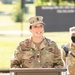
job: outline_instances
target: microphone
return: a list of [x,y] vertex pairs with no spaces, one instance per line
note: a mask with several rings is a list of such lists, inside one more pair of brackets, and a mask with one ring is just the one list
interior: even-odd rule
[[75,55],[68,49],[70,48],[68,48],[64,45],[62,45],[61,48],[63,48],[65,52],[70,54],[71,55],[75,58]]

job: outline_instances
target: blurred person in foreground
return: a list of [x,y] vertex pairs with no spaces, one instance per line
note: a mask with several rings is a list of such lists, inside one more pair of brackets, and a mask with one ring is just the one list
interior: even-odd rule
[[29,29],[32,34],[31,38],[28,38],[20,42],[16,49],[13,57],[11,61],[11,68],[62,68],[63,66],[63,62],[61,58],[61,53],[59,49],[58,48],[57,44],[53,41],[52,40],[47,38],[43,36],[44,31],[44,27],[45,23],[43,21],[43,17],[41,16],[34,16],[36,17],[31,17],[29,20],[30,25]]
[[[68,66],[68,71],[69,71],[67,75],[75,75],[75,59],[72,55],[68,53],[67,58],[67,65],[66,64],[66,57],[65,56],[66,52],[64,50],[63,52],[63,56],[62,56],[65,62],[65,66],[67,66]],[[69,29],[71,41],[67,44],[66,45],[66,46],[71,52],[75,54],[75,27],[70,27]]]

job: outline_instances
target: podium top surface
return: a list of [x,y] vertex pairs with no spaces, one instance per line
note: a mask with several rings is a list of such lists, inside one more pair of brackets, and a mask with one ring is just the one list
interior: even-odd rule
[[68,70],[64,68],[10,68],[9,71],[12,72],[46,72],[44,73],[49,72],[64,72]]

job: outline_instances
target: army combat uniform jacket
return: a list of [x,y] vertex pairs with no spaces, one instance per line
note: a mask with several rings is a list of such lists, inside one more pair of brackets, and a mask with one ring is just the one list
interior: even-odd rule
[[[71,55],[69,53],[67,58],[68,60],[68,64],[67,67],[68,65],[69,74],[67,75],[75,75],[75,58]],[[68,47],[70,51],[71,50],[74,55],[75,53],[75,46],[71,43],[69,43],[66,45],[67,49]],[[63,58],[65,61],[66,64],[66,58],[64,57],[65,55],[64,56],[65,52],[63,52]]]
[[63,63],[61,59],[60,51],[57,46],[55,42],[47,38],[44,38],[44,39],[41,43],[37,44],[39,43],[35,43],[30,39],[25,39],[25,40],[20,42],[16,49],[13,57],[11,61],[11,68],[14,68],[12,67],[17,68],[52,68],[56,67],[60,68],[63,67]]

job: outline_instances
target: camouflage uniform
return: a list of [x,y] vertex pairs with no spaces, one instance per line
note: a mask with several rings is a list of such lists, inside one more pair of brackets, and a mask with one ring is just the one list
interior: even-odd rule
[[[68,68],[70,74],[68,75],[75,75],[75,58],[69,54],[68,54],[67,58],[68,62],[67,63],[69,64],[66,65]],[[75,44],[74,46],[75,42],[72,41],[72,37],[75,37],[75,27],[73,26],[74,27],[70,27],[69,30],[70,34],[71,42],[66,45],[67,49],[68,47],[70,51],[71,49],[72,53],[75,53]],[[66,64],[66,59],[64,53],[65,55],[65,51],[63,50],[62,49],[63,53],[63,56],[62,56]]]
[[15,67],[16,68],[59,68],[63,67],[63,63],[61,59],[60,51],[57,46],[55,42],[49,39],[44,37],[44,40],[40,43],[39,44],[35,43],[30,39],[26,39],[26,40],[20,42],[16,50],[15,51],[13,59],[11,61],[11,68]]
[[[69,72],[70,74],[68,75],[75,75],[75,58],[69,54],[68,55],[68,66]],[[66,47],[70,49],[74,54],[75,52],[75,46],[71,43],[67,44]],[[64,53],[65,55],[65,52]],[[64,58],[65,60],[65,57]],[[66,63],[66,60],[65,61]]]

